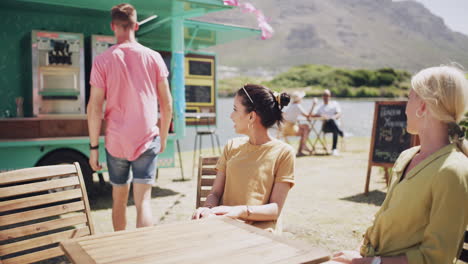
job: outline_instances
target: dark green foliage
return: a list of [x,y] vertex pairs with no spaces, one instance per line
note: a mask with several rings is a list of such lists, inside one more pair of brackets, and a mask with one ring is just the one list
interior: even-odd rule
[[[468,131],[468,116],[468,112],[466,113],[465,114],[465,118],[461,121],[461,125],[465,127],[467,130]],[[466,131],[465,138],[467,138],[468,140],[468,132],[467,132]],[[468,74],[466,74],[466,78],[468,79]]]
[[380,97],[379,90],[375,88],[365,87],[361,87],[357,89],[356,93],[356,97]]
[[381,86],[392,85],[396,79],[395,75],[393,75],[389,73],[381,73],[379,72],[376,76],[376,81],[375,85],[377,86]]
[[[468,111],[465,115],[465,118],[461,121],[461,125],[465,127],[467,130],[468,131]],[[467,138],[468,140],[468,132],[466,132],[465,134],[465,138]]]
[[[410,86],[409,82],[411,74],[402,70],[396,70],[392,68],[382,68],[377,70],[359,69],[354,70],[350,69],[334,68],[329,66],[319,65],[302,65],[290,68],[287,72],[280,74],[270,81],[265,83],[269,87],[279,90],[291,88],[319,87],[320,90],[329,89],[335,96],[342,97],[393,97],[404,96]],[[316,92],[312,92],[311,94],[316,94]]]

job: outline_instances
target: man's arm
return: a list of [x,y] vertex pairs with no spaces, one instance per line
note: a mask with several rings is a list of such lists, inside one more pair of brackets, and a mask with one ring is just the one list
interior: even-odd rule
[[[101,129],[103,112],[102,112],[103,104],[105,100],[105,93],[104,89],[92,86],[91,89],[91,93],[88,104],[87,109],[88,128],[90,139],[90,145],[95,146],[99,145],[99,138]],[[91,149],[90,152],[90,156],[89,161],[90,165],[95,172],[103,168],[99,165],[99,153],[98,149]]]
[[172,117],[172,99],[167,78],[163,78],[158,84],[157,89],[159,103],[160,111],[160,118],[161,120],[160,124],[160,128],[161,148],[160,153],[164,152],[166,146],[167,138]]
[[318,101],[317,98],[313,98],[312,101],[312,106],[309,112],[306,117],[309,119],[309,118],[314,117],[315,117],[314,112],[315,106],[316,106]]
[[339,112],[335,114],[332,118],[332,119],[336,120],[340,118],[342,114],[343,113]]
[[308,116],[309,118],[309,115],[304,109],[302,106],[302,105],[299,104],[300,115],[301,115],[307,118]]
[[336,108],[336,113],[332,118],[335,120],[339,120],[337,119],[341,118],[342,114],[341,108],[338,102],[335,102],[336,105],[335,110]]
[[314,101],[314,104],[310,112],[309,118],[310,117],[312,117],[317,118],[322,117],[322,113],[321,110],[323,105],[319,106],[318,110],[317,110],[314,115],[313,111],[313,107],[314,108],[316,103]]

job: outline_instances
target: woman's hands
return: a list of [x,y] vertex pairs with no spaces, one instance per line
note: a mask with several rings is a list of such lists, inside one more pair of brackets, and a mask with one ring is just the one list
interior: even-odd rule
[[371,262],[366,262],[367,259],[362,257],[359,252],[346,250],[347,251],[343,251],[333,254],[332,261],[331,259],[330,263],[335,263],[354,264],[366,264]]
[[199,207],[194,213],[192,216],[193,221],[194,220],[204,218],[210,217],[208,216],[213,215],[212,209],[211,209],[207,207]]
[[206,207],[202,207],[198,208],[192,216],[192,219],[199,219],[204,218],[215,215],[229,217],[233,219],[245,219],[247,215],[247,207],[245,206],[219,206],[211,208]]
[[245,219],[247,216],[247,206],[218,206],[212,208],[212,212],[216,215],[223,215],[229,217],[233,219]]
[[[329,264],[370,264],[374,261],[374,257],[362,257],[358,251],[340,251],[342,252],[335,253],[330,261],[324,263]],[[398,256],[390,257],[381,257],[382,263],[391,264],[408,264],[407,256],[403,255]]]

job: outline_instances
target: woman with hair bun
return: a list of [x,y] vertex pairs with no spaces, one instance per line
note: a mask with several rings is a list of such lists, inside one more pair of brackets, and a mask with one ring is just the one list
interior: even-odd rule
[[213,187],[205,202],[203,207],[198,208],[193,215],[193,219],[204,218],[213,215],[224,215],[235,219],[239,219],[260,228],[279,234],[281,230],[280,214],[290,188],[294,185],[294,176],[295,154],[291,146],[269,135],[268,128],[283,121],[282,110],[290,101],[290,96],[285,93],[276,93],[267,88],[260,85],[246,84],[238,90],[235,96],[233,112],[230,117],[233,122],[236,133],[247,135],[247,137],[235,138],[228,142],[216,166],[217,174]]
[[468,155],[464,129],[459,124],[468,108],[468,81],[459,69],[449,66],[441,66],[422,70],[411,79],[412,87],[406,109],[408,132],[419,136],[421,145],[409,149],[401,153],[392,170],[392,180],[385,200],[375,217],[373,225],[366,231],[360,252],[344,251],[336,254],[330,263],[377,264],[439,264],[454,263],[462,248],[464,234],[468,224]]

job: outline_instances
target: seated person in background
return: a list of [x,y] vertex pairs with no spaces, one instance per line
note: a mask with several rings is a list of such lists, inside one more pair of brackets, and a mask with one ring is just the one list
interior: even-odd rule
[[[292,93],[292,104],[289,104],[283,111],[284,124],[281,133],[285,136],[300,136],[300,140],[299,147],[297,152],[297,156],[304,156],[303,150],[304,150],[310,153],[310,149],[307,147],[306,143],[310,132],[310,128],[308,124],[298,124],[298,117],[302,115],[307,118],[310,116],[304,109],[301,104],[302,100],[306,93],[297,91]],[[312,108],[314,108],[315,102]],[[310,113],[313,111],[311,109]]]
[[464,234],[468,223],[468,147],[464,131],[459,124],[468,109],[468,81],[459,69],[448,66],[442,66],[423,70],[414,76],[411,81],[412,86],[406,108],[407,130],[410,134],[419,135],[421,145],[409,149],[401,153],[392,170],[392,180],[385,200],[375,217],[373,225],[367,229],[359,252],[345,251],[335,254],[332,263],[375,264],[443,264],[454,263],[463,245]]
[[339,119],[341,116],[341,109],[337,101],[330,101],[331,96],[331,92],[327,89],[323,92],[323,103],[318,109],[316,113],[311,117],[321,117],[325,119],[324,123],[323,121],[322,131],[326,133],[330,132],[333,133],[332,151],[332,155],[338,155],[337,145],[338,141],[338,135],[343,137],[343,132],[340,128]]
[[238,90],[234,99],[234,108],[231,116],[236,133],[249,136],[230,140],[225,147],[216,167],[217,175],[212,189],[203,206],[197,209],[191,218],[195,219],[204,218],[213,215],[224,215],[231,218],[242,220],[257,227],[271,231],[278,234],[282,231],[281,222],[279,217],[290,188],[294,185],[294,174],[295,158],[294,151],[291,146],[270,136],[267,130],[275,124],[282,122],[282,108],[289,103],[290,99],[289,95],[285,93],[278,94],[273,92],[269,89],[259,85],[247,84]]

